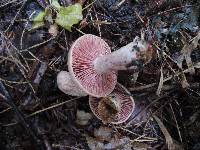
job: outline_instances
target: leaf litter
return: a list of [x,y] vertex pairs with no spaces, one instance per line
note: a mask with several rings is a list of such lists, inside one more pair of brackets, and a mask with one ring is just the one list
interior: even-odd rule
[[[190,1],[186,2],[180,1],[168,1],[164,0],[160,1],[156,0],[138,1],[82,1],[77,10],[78,14],[74,12],[73,7],[79,1],[53,0],[53,4],[48,1],[43,0],[31,1],[25,3],[23,8],[21,0],[5,2],[5,1],[0,2],[0,30],[1,34],[0,39],[0,79],[5,85],[7,90],[11,95],[17,107],[19,107],[24,117],[46,149],[136,149],[140,150],[155,149],[194,149],[198,149],[199,129],[199,74],[200,76],[199,67],[199,27],[198,16],[199,2]],[[129,88],[133,97],[137,104],[136,109],[129,120],[125,123],[120,125],[105,125],[92,115],[88,105],[88,97],[73,98],[60,92],[57,88],[55,82],[56,74],[61,70],[67,70],[67,54],[70,47],[73,42],[84,33],[89,33],[99,35],[107,41],[113,50],[118,48],[131,41],[133,37],[140,34],[141,30],[145,31],[148,38],[155,44],[154,47],[159,54],[159,59],[156,55],[150,64],[147,65],[138,72],[119,72],[119,82]],[[36,144],[29,138],[29,134],[25,132],[16,119],[16,115],[4,100],[5,95],[1,94],[0,99],[1,103],[0,108],[0,138],[2,149],[26,149]],[[35,10],[37,15],[39,12],[38,22],[42,23],[42,28],[32,29],[33,18],[27,20]],[[60,19],[55,26],[55,19],[59,12],[60,7],[63,7],[63,12]],[[48,12],[48,15],[40,14],[40,12],[44,12],[47,7],[54,5],[54,10]],[[183,139],[181,141],[177,129],[177,127]],[[173,105],[173,111],[167,107]],[[71,13],[65,12],[68,7]],[[64,22],[69,19],[73,22]],[[78,24],[82,19],[82,25]],[[156,120],[154,116],[158,116]]]

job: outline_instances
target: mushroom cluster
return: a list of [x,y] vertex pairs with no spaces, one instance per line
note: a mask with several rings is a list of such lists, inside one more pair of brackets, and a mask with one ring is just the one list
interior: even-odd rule
[[[112,52],[110,47],[104,40],[97,36],[90,34],[85,34],[77,39],[73,44],[70,49],[68,56],[68,68],[69,72],[62,71],[58,74],[57,79],[58,88],[66,94],[74,96],[84,96],[89,95],[90,106],[95,115],[99,118],[104,122],[121,123],[127,120],[131,114],[134,108],[134,103],[133,98],[129,95],[127,90],[121,85],[117,83],[117,71],[120,70],[136,69],[142,65],[147,63],[151,60],[152,51],[149,44],[142,38],[137,37],[130,43],[116,51]],[[106,110],[112,110],[107,113],[111,114],[110,117],[106,117],[102,112],[108,111]]]

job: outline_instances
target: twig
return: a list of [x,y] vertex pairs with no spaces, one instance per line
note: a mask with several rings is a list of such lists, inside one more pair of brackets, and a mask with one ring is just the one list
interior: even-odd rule
[[185,7],[192,7],[194,5],[186,5],[184,6],[183,6],[172,8],[168,10],[162,11],[164,12],[160,12],[156,15],[160,15],[165,14],[169,12],[181,9]]
[[[27,21],[22,32],[22,34],[20,40],[20,49],[23,49],[23,39],[26,28],[29,22],[29,21]],[[29,17],[29,19],[27,20],[30,20],[32,16],[37,12],[35,11],[33,11]]]
[[93,5],[96,1],[97,0],[95,0],[88,5],[81,10],[84,10],[88,8]]
[[[96,20],[99,21],[97,13],[95,8],[93,6],[93,9],[95,13]],[[99,24],[97,24],[98,29],[99,33],[100,38],[102,34],[101,33],[101,29]]]
[[[71,99],[57,104],[50,106],[41,110],[36,111],[29,115],[24,118],[26,119],[36,115],[46,111],[49,110],[59,107],[67,103],[71,102],[80,98],[81,97],[78,97]],[[6,126],[6,127],[15,125],[19,123],[20,122],[12,122],[14,123],[10,123],[2,126]]]
[[25,52],[29,51],[29,50],[40,46],[45,44],[54,39],[56,38],[54,37],[52,37],[47,40],[32,46],[22,50],[19,51],[21,52]]

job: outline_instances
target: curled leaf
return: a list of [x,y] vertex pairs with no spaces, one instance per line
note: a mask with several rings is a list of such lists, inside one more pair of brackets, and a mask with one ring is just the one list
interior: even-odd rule
[[76,3],[76,4],[68,6],[69,7],[60,7],[60,9],[58,13],[55,22],[56,20],[56,23],[69,31],[71,31],[71,29],[72,25],[76,24],[81,20],[83,19],[82,10],[82,6],[78,3]]

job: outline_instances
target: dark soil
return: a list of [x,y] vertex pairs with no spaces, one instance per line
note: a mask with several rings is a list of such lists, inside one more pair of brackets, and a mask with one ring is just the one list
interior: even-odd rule
[[[137,142],[148,145],[148,149],[170,149],[167,143],[168,138],[155,120],[153,116],[157,116],[162,122],[173,140],[173,145],[180,146],[187,150],[200,150],[200,73],[199,66],[195,68],[195,73],[185,72],[187,65],[184,60],[182,68],[178,67],[176,61],[184,45],[195,37],[199,31],[200,19],[200,2],[196,0],[191,1],[181,0],[126,0],[118,7],[120,1],[114,0],[96,0],[95,2],[88,0],[84,2],[83,7],[89,6],[83,11],[84,21],[84,25],[80,23],[72,27],[72,32],[65,30],[61,27],[58,28],[59,34],[54,37],[48,33],[50,23],[46,22],[44,27],[38,29],[30,30],[32,23],[30,16],[34,11],[37,13],[44,9],[46,5],[45,0],[29,0],[25,1],[19,0],[0,1],[0,149],[5,150],[39,150],[90,149],[85,135],[94,137],[94,130],[102,126],[106,126],[111,128],[122,136],[128,137],[132,140],[136,139],[141,135],[152,138],[150,141],[139,138]],[[135,36],[140,36],[141,31],[146,32],[146,39],[154,44],[154,48],[156,52],[150,63],[140,69],[136,82],[134,79],[135,71],[120,71],[118,81],[128,88],[136,102],[136,109],[130,119],[125,123],[121,125],[104,125],[101,121],[94,117],[90,119],[87,125],[83,126],[76,123],[77,118],[76,114],[79,109],[91,113],[88,102],[88,97],[74,97],[66,95],[57,89],[56,80],[57,73],[62,70],[67,70],[67,59],[68,51],[73,42],[84,33],[94,34],[100,36],[115,50],[127,44],[133,40]],[[190,56],[194,65],[200,63],[200,44],[193,50]],[[163,85],[159,97],[156,93],[159,84],[161,72],[162,67],[164,79],[171,76],[171,78],[165,81]],[[60,4],[67,6],[70,2],[67,0],[59,0]],[[183,87],[187,80],[189,86]],[[137,149],[132,145],[132,149]],[[164,53],[167,53],[168,58]]]

